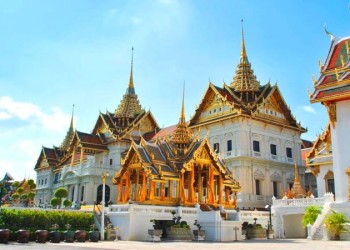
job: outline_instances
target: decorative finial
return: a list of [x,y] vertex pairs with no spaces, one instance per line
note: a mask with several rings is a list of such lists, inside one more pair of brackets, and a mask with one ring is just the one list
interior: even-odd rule
[[73,124],[74,110],[75,105],[73,103],[72,108],[72,114],[71,118],[70,129],[72,129],[72,131],[74,127]]
[[130,76],[128,88],[128,93],[133,94],[135,94],[134,88],[133,77],[133,55],[134,47],[132,47],[131,62],[131,67]]
[[315,75],[313,73],[312,78],[312,79],[314,86],[316,85],[317,81],[315,78]]
[[326,29],[326,22],[324,25],[324,28],[326,35],[330,36],[332,41],[334,40],[334,36]]
[[184,102],[185,86],[185,82],[184,80],[183,87],[183,92],[182,103],[182,107],[180,117],[180,124],[185,125],[186,121],[185,120],[185,113]]
[[242,37],[241,46],[241,60],[246,60],[246,52],[244,38],[243,20],[242,18],[241,20],[241,33]]

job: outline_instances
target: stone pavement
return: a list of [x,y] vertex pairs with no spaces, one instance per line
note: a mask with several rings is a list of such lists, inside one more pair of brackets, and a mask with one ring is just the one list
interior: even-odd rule
[[41,249],[62,250],[69,248],[71,250],[87,250],[91,249],[118,250],[155,250],[159,249],[176,250],[204,250],[209,249],[232,250],[240,250],[244,249],[255,250],[333,250],[350,249],[350,241],[309,241],[305,239],[282,239],[280,240],[248,240],[236,242],[224,242],[226,243],[218,242],[157,242],[125,241],[120,241],[114,242],[108,241],[93,243],[94,242],[77,243],[79,242],[71,243],[66,243],[62,242],[57,244],[51,243],[40,244],[34,242],[30,242],[27,244],[22,244],[11,242],[8,245],[0,244],[0,249],[13,250]]

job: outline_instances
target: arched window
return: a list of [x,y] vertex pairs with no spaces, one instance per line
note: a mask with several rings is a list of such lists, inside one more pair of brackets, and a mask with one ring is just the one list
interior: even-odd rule
[[335,196],[334,180],[334,174],[333,172],[329,170],[326,174],[324,178],[325,182],[326,190],[326,192],[330,192],[334,194]]

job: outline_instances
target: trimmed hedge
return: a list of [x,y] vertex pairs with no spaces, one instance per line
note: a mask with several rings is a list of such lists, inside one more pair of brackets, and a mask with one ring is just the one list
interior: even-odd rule
[[90,225],[94,223],[94,218],[93,213],[87,212],[74,211],[56,210],[46,210],[24,209],[12,209],[2,208],[0,211],[0,228],[6,228],[12,231],[16,231],[20,229],[27,229],[33,232],[37,230],[50,230],[53,224],[58,224],[59,226],[58,230],[62,231],[66,230],[65,224],[71,224],[71,230],[76,230],[80,229],[89,231]]

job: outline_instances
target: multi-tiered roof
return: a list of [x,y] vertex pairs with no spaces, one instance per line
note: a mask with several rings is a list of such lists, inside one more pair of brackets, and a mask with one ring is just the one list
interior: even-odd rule
[[331,46],[324,65],[320,62],[320,76],[318,80],[314,80],[314,93],[309,92],[310,102],[313,103],[320,102],[326,106],[332,127],[336,121],[336,109],[335,102],[350,99],[350,37],[339,39],[328,33],[331,37]]

